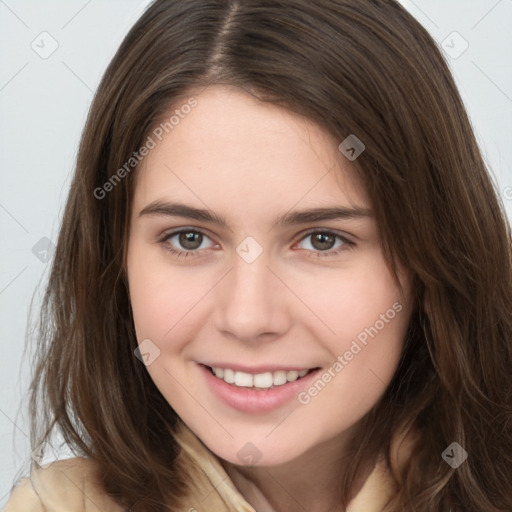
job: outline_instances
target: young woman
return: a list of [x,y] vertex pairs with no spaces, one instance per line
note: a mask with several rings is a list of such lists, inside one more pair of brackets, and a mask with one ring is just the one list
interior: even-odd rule
[[155,0],[126,37],[100,84],[85,128],[41,317],[38,360],[31,392],[33,449],[50,440],[55,427],[79,457],[38,466],[14,489],[6,510],[196,511],[503,512],[512,510],[512,343],[512,266],[510,232],[453,80],[439,49],[424,29],[395,0]]

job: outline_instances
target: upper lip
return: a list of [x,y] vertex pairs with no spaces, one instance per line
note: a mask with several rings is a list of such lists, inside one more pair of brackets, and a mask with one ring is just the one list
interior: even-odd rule
[[272,364],[255,366],[240,365],[236,363],[220,362],[215,363],[211,362],[205,362],[199,364],[213,368],[229,369],[254,375],[263,373],[281,371],[294,371],[311,370],[317,368],[309,365],[286,365],[288,366]]

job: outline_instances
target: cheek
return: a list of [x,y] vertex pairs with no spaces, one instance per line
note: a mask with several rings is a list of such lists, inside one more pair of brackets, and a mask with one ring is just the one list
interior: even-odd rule
[[166,262],[165,250],[152,252],[141,250],[135,247],[129,254],[128,261],[128,276],[130,295],[136,333],[139,342],[147,338],[151,339],[163,350],[167,352],[178,350],[180,342],[184,342],[192,336],[194,329],[198,328],[197,316],[201,312],[203,300],[208,291],[211,278],[206,272],[198,267],[174,267]]
[[310,328],[314,330],[316,338],[324,340],[338,350],[344,350],[350,342],[358,337],[364,342],[365,338],[377,332],[379,337],[384,337],[392,332],[401,333],[408,322],[408,306],[384,261],[377,252],[347,268],[333,269],[315,275],[313,279],[305,279],[297,280],[295,288],[312,314],[308,315]]
[[130,299],[132,307],[138,342],[145,338],[150,338],[158,343],[165,330],[169,329],[172,316],[176,313],[176,309],[179,305],[178,294],[173,290],[181,285],[169,273],[165,271],[161,263],[155,258],[149,258],[149,255],[135,245],[128,254],[128,277],[130,292]]
[[192,372],[194,365],[182,364],[189,359],[188,355],[189,347],[204,322],[197,319],[204,316],[202,297],[206,294],[204,280],[190,278],[193,275],[182,268],[173,268],[160,261],[148,266],[142,257],[131,261],[129,278],[130,292],[135,328],[138,342],[149,339],[155,343],[159,349],[158,356],[145,368],[155,385],[166,399],[170,407],[190,424],[200,424],[205,422],[204,411],[190,396],[200,396],[200,390],[195,389],[196,381]]
[[136,336],[139,343],[149,338],[158,348],[158,355],[146,368],[154,383],[172,406],[180,410],[186,406],[191,396],[182,393],[183,389],[179,382],[187,382],[189,368],[177,363],[185,356],[188,344],[202,323],[197,321],[197,316],[201,310],[201,297],[205,295],[204,280],[192,278],[192,271],[187,272],[182,268],[173,268],[165,262],[165,254],[154,256],[143,250],[133,250],[128,260],[128,279]]
[[[327,409],[331,411],[332,427],[358,420],[362,414],[368,412],[385,391],[395,372],[399,362],[412,310],[410,299],[402,295],[384,261],[376,261],[371,264],[340,273],[338,279],[326,280],[322,287],[326,300],[314,302],[319,315],[335,334],[328,334],[324,326],[322,336],[316,335],[331,355],[331,363],[301,398],[301,403],[306,404],[312,414],[320,414]],[[409,283],[403,282],[404,290],[408,295]]]

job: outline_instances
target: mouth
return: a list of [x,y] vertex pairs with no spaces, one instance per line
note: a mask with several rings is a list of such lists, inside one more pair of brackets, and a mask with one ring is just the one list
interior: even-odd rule
[[273,366],[250,367],[237,365],[230,363],[212,363],[208,364],[199,363],[198,367],[207,387],[212,394],[227,406],[243,413],[258,414],[269,413],[295,401],[297,406],[299,405],[298,396],[306,387],[310,386],[320,371],[320,367],[313,368]]
[[267,390],[271,390],[302,379],[306,377],[311,373],[317,371],[319,367],[311,368],[282,370],[270,371],[265,371],[257,373],[251,373],[240,371],[233,369],[206,365],[202,365],[215,377],[220,380],[235,387],[262,391]]

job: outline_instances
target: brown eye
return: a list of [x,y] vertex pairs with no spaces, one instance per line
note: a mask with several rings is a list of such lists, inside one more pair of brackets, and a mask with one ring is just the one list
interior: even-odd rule
[[337,233],[326,231],[320,231],[312,231],[306,234],[298,244],[303,246],[300,247],[318,255],[324,255],[326,256],[339,254],[338,252],[354,246],[354,243]]
[[183,232],[179,233],[178,238],[179,243],[182,248],[189,250],[195,250],[200,247],[203,240],[203,234],[196,232],[189,231],[191,232]]
[[208,236],[199,231],[188,229],[181,229],[183,230],[175,231],[167,235],[159,241],[170,251],[176,253],[181,253],[189,255],[202,252],[202,250],[211,248],[215,245]]
[[317,234],[310,235],[313,247],[321,251],[332,249],[336,241],[336,236],[331,234],[323,233],[315,233]]

